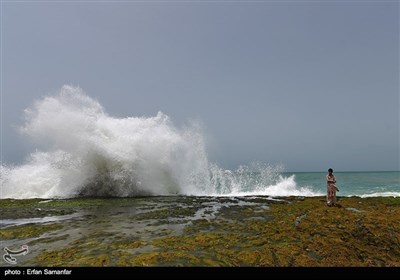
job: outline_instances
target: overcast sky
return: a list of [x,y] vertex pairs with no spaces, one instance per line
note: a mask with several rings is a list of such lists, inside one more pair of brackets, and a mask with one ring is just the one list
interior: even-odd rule
[[159,110],[168,115],[178,127],[193,119],[203,122],[209,159],[226,168],[232,168],[255,161],[275,164],[282,163],[287,171],[325,171],[330,167],[340,171],[399,170],[399,3],[394,1],[291,1],[247,2],[243,1],[171,2],[65,2],[28,2],[2,2],[2,158],[4,163],[19,163],[35,147],[20,135],[15,127],[22,124],[23,110],[40,97],[55,93],[65,84],[80,86],[88,95],[98,100],[109,114],[116,117],[139,116],[155,116]]

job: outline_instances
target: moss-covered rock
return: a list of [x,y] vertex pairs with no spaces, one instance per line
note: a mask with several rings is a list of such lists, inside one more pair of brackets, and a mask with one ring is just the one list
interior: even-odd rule
[[44,233],[51,231],[58,230],[64,227],[60,224],[55,223],[57,224],[50,224],[44,225],[36,224],[32,224],[17,226],[10,227],[8,228],[0,229],[0,238],[3,239],[19,239],[40,236]]
[[[242,197],[237,200],[244,204],[232,202],[232,198],[161,197],[157,198],[108,199],[34,200],[0,200],[1,210],[7,210],[11,218],[28,217],[37,217],[33,209],[39,208],[54,214],[64,211],[85,211],[85,215],[74,220],[44,224],[27,224],[0,229],[0,238],[4,240],[15,240],[15,244],[27,243],[39,250],[30,264],[45,266],[281,266],[400,266],[400,198],[381,198],[339,197],[339,207],[327,207],[323,197],[283,197],[275,201],[262,197]],[[209,205],[221,205],[215,209]]]

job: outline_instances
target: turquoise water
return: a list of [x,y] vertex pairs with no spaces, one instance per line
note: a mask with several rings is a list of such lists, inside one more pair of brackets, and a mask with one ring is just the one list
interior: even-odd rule
[[[337,181],[337,185],[340,191],[336,195],[341,196],[400,196],[400,172],[396,171],[397,172],[334,172]],[[326,191],[326,177],[327,173],[323,172],[304,172],[292,173],[288,172],[282,174],[285,178],[294,175],[294,179],[296,183],[297,187],[308,187],[314,192],[318,193]]]

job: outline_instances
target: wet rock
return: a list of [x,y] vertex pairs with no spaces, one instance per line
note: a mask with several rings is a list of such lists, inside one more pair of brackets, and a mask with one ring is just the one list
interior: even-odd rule
[[[28,224],[0,229],[0,237],[6,246],[17,244],[29,244],[30,253],[19,260],[18,264],[24,266],[300,266],[342,267],[347,266],[400,266],[400,198],[374,198],[344,197],[339,200],[343,208],[327,207],[323,197],[305,197],[303,201],[292,197],[285,197],[285,203],[276,203],[259,197],[257,202],[247,197],[240,198],[240,204],[231,198],[205,197],[186,197],[182,196],[114,199],[83,199],[55,200],[39,204],[40,200],[0,200],[1,215],[16,219],[41,216],[73,211],[81,214],[66,220],[41,224]],[[212,211],[212,217],[205,218],[197,214]],[[262,205],[269,205],[268,209],[259,210]]]
[[296,228],[297,228],[302,220],[307,217],[307,214],[303,214],[305,215],[302,215],[296,218],[294,224]]
[[365,211],[357,209],[358,208],[353,208],[349,207],[344,209],[347,209],[345,210],[351,211],[357,213],[365,212]]

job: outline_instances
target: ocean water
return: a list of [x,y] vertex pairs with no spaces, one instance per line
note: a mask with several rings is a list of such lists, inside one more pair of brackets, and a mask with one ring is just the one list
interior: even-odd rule
[[[326,191],[325,173],[286,173],[284,167],[257,162],[241,166],[234,170],[227,170],[208,160],[201,125],[194,123],[181,127],[176,127],[169,117],[161,112],[152,117],[134,117],[118,118],[108,115],[101,104],[84,93],[80,88],[64,86],[58,94],[38,100],[29,108],[25,110],[25,122],[20,130],[27,140],[37,142],[37,149],[27,156],[25,162],[19,165],[8,165],[3,163],[1,167],[1,180],[0,197],[21,199],[32,198],[64,198],[86,196],[117,197],[184,195],[195,196],[252,196],[256,195],[275,196],[312,196],[325,195]],[[347,196],[400,196],[400,172],[336,172],[337,184],[340,190],[338,195]]]
[[[380,196],[392,196],[396,197],[400,196],[400,172],[396,171],[389,171],[387,172],[334,172],[337,182],[336,184],[340,191],[336,193],[339,196],[359,196],[363,197]],[[326,179],[327,172],[307,172],[289,173],[291,172],[282,174],[285,176],[295,176],[295,181],[298,186],[309,187],[313,192],[326,194]]]

